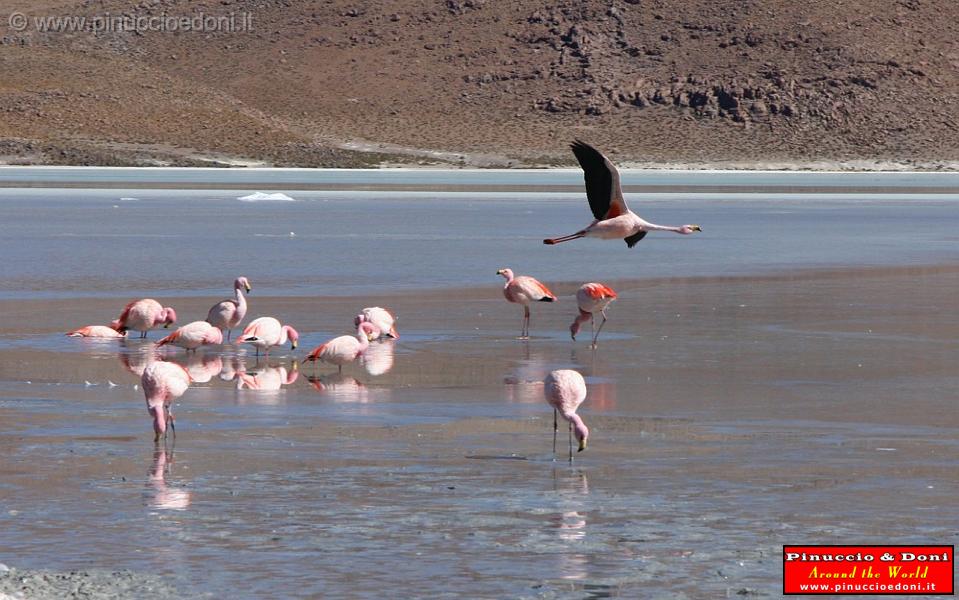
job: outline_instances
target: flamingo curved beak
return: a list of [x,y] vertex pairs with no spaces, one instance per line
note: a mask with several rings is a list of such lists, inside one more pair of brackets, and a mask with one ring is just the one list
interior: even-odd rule
[[244,284],[245,289],[247,293],[251,292],[252,288],[252,286],[251,285],[247,283],[248,284]]
[[581,440],[580,439],[578,450],[578,452],[581,452],[587,449],[587,443],[585,438]]
[[296,349],[298,344],[297,340],[293,340],[291,344],[291,349]]
[[694,231],[701,232],[702,230],[700,226],[698,225],[692,225],[690,228]]

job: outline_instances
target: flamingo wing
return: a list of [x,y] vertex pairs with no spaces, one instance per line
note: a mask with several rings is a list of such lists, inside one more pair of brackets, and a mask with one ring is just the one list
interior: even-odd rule
[[601,300],[606,298],[610,298],[614,299],[617,298],[617,293],[611,288],[603,284],[597,283],[584,284],[583,289],[588,297],[595,300]]
[[633,247],[641,240],[646,236],[647,232],[645,231],[640,231],[635,234],[626,237],[624,240],[629,248]]
[[139,302],[135,300],[130,302],[125,306],[120,315],[116,321],[118,324],[118,328],[122,328],[125,327],[127,319],[128,319],[132,308]]
[[179,328],[173,332],[165,337],[157,341],[156,345],[161,346],[174,343],[183,335],[183,328]]
[[532,277],[528,276],[517,276],[510,285],[517,292],[524,294],[533,301],[555,301],[556,297],[544,284]]
[[620,177],[617,169],[604,155],[589,144],[576,140],[570,146],[584,172],[584,176],[588,200],[594,217],[598,220],[605,220],[619,216],[628,212],[621,188]]

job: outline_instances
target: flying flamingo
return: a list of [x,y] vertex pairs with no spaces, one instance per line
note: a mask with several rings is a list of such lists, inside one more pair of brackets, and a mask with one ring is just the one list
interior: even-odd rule
[[370,322],[377,328],[379,332],[376,338],[385,335],[398,340],[399,335],[395,327],[396,318],[390,310],[379,307],[366,307],[354,318],[354,325],[358,326],[362,322]]
[[571,144],[571,148],[583,170],[588,201],[595,220],[585,228],[573,234],[544,240],[544,244],[550,245],[585,237],[597,237],[603,239],[623,238],[630,249],[650,231],[669,231],[685,235],[702,230],[699,225],[667,226],[658,225],[646,221],[628,209],[621,189],[619,173],[614,165],[601,153],[590,145],[577,140]]
[[320,361],[338,365],[338,372],[342,373],[342,366],[347,363],[352,362],[369,347],[369,342],[374,339],[378,331],[375,326],[367,322],[362,322],[358,324],[355,336],[346,335],[337,337],[313,349],[304,360],[310,362]]
[[129,330],[141,331],[140,338],[146,338],[148,331],[161,326],[166,327],[176,322],[177,317],[173,307],[164,307],[154,299],[142,299],[127,304],[118,319],[112,322],[110,326],[122,334]]
[[504,296],[509,302],[522,304],[524,308],[524,318],[522,331],[519,339],[528,339],[530,314],[529,305],[532,301],[551,302],[556,301],[556,296],[544,285],[533,277],[527,276],[514,276],[512,270],[508,268],[498,270],[497,275],[502,275],[506,280],[503,290]]
[[569,462],[573,461],[573,445],[572,441],[574,434],[579,443],[578,451],[586,450],[589,431],[581,418],[576,412],[586,397],[587,392],[584,379],[581,374],[573,370],[564,369],[550,372],[544,380],[544,393],[546,401],[554,408],[554,427],[553,452],[556,453],[556,440],[558,428],[557,413],[569,422]]
[[248,294],[251,290],[251,284],[247,278],[241,276],[234,281],[235,299],[227,299],[219,302],[210,308],[206,321],[216,327],[227,330],[227,340],[230,339],[232,329],[238,326],[245,316],[247,311],[247,303],[243,292],[244,288]]
[[73,337],[98,338],[124,338],[127,334],[119,332],[111,327],[99,325],[90,325],[76,329],[65,334],[66,336]]
[[263,348],[268,356],[270,347],[284,344],[290,340],[292,349],[296,349],[298,342],[298,332],[293,328],[287,325],[283,325],[276,319],[272,317],[260,317],[249,323],[238,338],[236,343],[250,343],[256,347],[256,357]]
[[174,417],[172,413],[172,402],[183,394],[188,388],[191,382],[191,378],[186,369],[176,363],[160,361],[156,361],[148,365],[141,376],[141,383],[144,393],[148,410],[153,418],[153,425],[155,433],[155,442],[159,440],[161,434],[165,436],[168,424],[175,437],[175,430]]
[[[571,336],[574,341],[582,323],[589,319],[591,323],[591,328],[594,332],[592,339],[592,346],[595,347],[600,332],[607,319],[605,311],[606,307],[617,298],[616,292],[611,288],[600,283],[585,283],[577,290],[576,297],[579,309],[579,313],[570,326]],[[603,318],[598,330],[595,330],[594,314],[600,312]]]
[[157,346],[163,346],[169,344],[175,345],[183,348],[189,351],[194,351],[202,345],[214,345],[223,343],[223,335],[221,329],[218,328],[205,321],[195,321],[181,327],[157,342]]

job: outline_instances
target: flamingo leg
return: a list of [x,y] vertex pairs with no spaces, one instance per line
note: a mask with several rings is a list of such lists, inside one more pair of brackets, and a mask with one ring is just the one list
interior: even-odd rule
[[569,461],[572,465],[573,459],[573,425],[571,421],[569,424]]
[[554,434],[553,439],[553,453],[555,456],[556,450],[557,436],[558,430],[557,411],[554,407],[554,431],[553,429]]
[[594,314],[590,312],[591,328],[591,334],[593,338],[594,344],[595,342],[595,321]]
[[593,347],[596,348],[597,344],[598,337],[604,325],[607,320],[607,318],[603,310],[603,318],[601,323],[593,339]]
[[552,245],[584,237],[586,233],[581,231],[573,234],[568,235],[550,239],[544,239],[543,243],[548,245]]
[[231,331],[232,330],[228,329],[227,341],[230,341],[231,335]]
[[529,339],[529,329],[530,315],[530,311],[528,306],[524,306],[524,324],[522,336],[523,339]]

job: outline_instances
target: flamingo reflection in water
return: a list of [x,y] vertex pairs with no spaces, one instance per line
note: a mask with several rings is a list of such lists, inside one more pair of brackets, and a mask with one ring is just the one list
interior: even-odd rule
[[340,373],[334,373],[321,376],[310,375],[307,379],[315,390],[337,402],[345,402],[366,403],[370,401],[368,388],[362,383],[351,376]]
[[182,488],[172,487],[167,483],[166,478],[172,471],[172,466],[174,462],[174,456],[173,447],[167,448],[165,444],[155,443],[152,467],[148,472],[148,485],[152,490],[151,507],[163,510],[186,510],[190,505],[192,500],[190,491]]
[[395,341],[388,338],[384,338],[377,342],[370,343],[367,349],[360,356],[360,361],[365,371],[372,376],[379,376],[388,373],[392,368],[394,363]]
[[579,471],[571,473],[554,469],[553,473],[555,506],[556,512],[550,515],[550,520],[556,530],[560,543],[564,545],[566,550],[557,554],[560,563],[556,569],[562,579],[573,580],[588,578],[588,556],[577,551],[586,543],[588,531],[588,522],[587,497],[589,493],[588,480],[585,472]]
[[298,362],[294,361],[291,365],[289,370],[284,366],[268,366],[260,367],[248,372],[243,370],[236,372],[236,390],[248,390],[264,392],[273,392],[281,390],[283,386],[293,384],[299,378],[299,371]]

